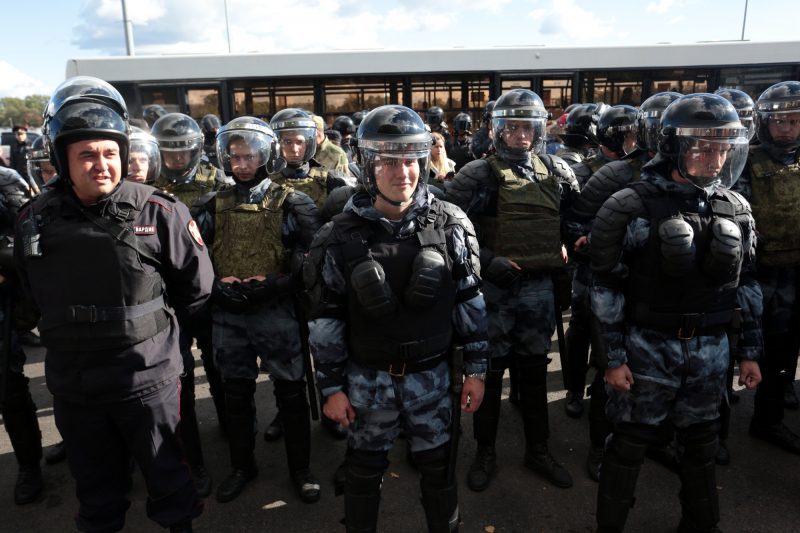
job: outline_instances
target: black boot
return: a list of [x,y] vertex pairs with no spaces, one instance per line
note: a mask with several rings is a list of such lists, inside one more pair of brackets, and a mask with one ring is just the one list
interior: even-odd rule
[[66,459],[66,443],[62,440],[54,445],[44,454],[45,462],[50,465],[60,463]]
[[616,434],[612,437],[603,459],[597,499],[596,518],[598,525],[597,533],[619,533],[623,530],[629,511],[635,503],[634,493],[639,473],[646,449],[646,444],[624,435]]
[[39,428],[35,405],[30,395],[28,387],[28,378],[18,372],[9,372],[7,383],[7,390],[2,412],[4,423],[19,466],[19,471],[15,486],[14,496],[16,504],[21,505],[35,501],[42,492],[43,486],[40,465],[42,454],[41,433]]
[[377,526],[383,471],[369,469],[348,463],[346,472],[345,493],[345,511],[346,515],[345,522],[347,533],[373,533],[377,531]]
[[284,430],[286,451],[288,465],[293,484],[301,500],[307,503],[312,503],[319,500],[321,492],[321,487],[319,482],[309,469],[310,459],[310,416],[304,381],[294,381],[276,380],[274,389]]
[[484,398],[480,408],[473,414],[473,434],[478,444],[476,456],[468,472],[467,479],[467,486],[474,491],[483,491],[488,487],[493,477],[496,467],[496,459],[495,444],[499,419],[503,372],[501,368],[487,373]]
[[449,533],[458,531],[459,521],[459,512],[457,490],[456,483],[448,483],[448,455],[449,451],[446,446],[415,454],[415,458],[420,474],[420,484],[422,505],[424,509],[429,533]]
[[494,446],[488,445],[479,445],[477,449],[476,455],[468,471],[467,478],[467,484],[470,489],[477,492],[487,489],[493,477],[496,470],[496,452]]
[[17,505],[22,505],[34,502],[39,496],[43,489],[43,483],[41,469],[38,463],[34,465],[26,466],[20,465],[17,478],[14,489],[14,500]]
[[223,503],[231,501],[237,498],[249,481],[256,477],[258,472],[255,465],[254,452],[255,440],[253,431],[255,415],[255,409],[253,403],[253,397],[255,390],[255,382],[250,380],[233,379],[225,382],[227,417],[231,463],[233,469],[227,478],[220,483],[216,495],[217,501]]
[[568,488],[572,486],[573,482],[569,472],[557,462],[548,449],[547,442],[549,435],[549,425],[546,380],[547,365],[532,365],[522,363],[520,367],[520,396],[526,443],[525,463],[527,467],[543,476],[554,485],[561,488]]
[[580,418],[584,411],[583,401],[590,344],[590,336],[587,325],[575,324],[574,316],[570,322],[570,326],[565,335],[567,357],[570,366],[568,375],[566,379],[568,388],[565,406],[565,413],[572,418]]
[[705,434],[703,428],[697,433],[690,427],[686,432],[678,435],[685,449],[680,464],[681,491],[680,496],[682,515],[678,531],[682,533],[709,533],[717,530],[716,526],[719,521],[719,505],[716,484],[714,459],[717,452],[718,444],[716,432],[712,430]]

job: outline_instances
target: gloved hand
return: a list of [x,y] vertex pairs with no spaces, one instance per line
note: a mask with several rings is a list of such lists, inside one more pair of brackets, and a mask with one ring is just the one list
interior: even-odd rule
[[212,303],[217,305],[227,311],[238,314],[245,312],[249,307],[248,297],[242,291],[242,283],[236,282],[230,283],[226,283],[216,278],[212,288],[211,299]]
[[521,270],[516,263],[505,257],[499,256],[495,256],[490,262],[488,266],[483,273],[484,278],[500,288],[506,289],[512,286],[520,278]]

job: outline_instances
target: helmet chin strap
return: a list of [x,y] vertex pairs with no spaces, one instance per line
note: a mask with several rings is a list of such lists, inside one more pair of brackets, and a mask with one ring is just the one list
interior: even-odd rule
[[403,203],[403,202],[396,201],[389,198],[379,191],[376,186],[377,194],[377,195],[381,197],[383,200],[392,205],[396,207],[402,207]]

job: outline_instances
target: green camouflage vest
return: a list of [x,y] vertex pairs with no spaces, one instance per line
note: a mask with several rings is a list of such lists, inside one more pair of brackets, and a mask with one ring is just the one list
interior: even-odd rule
[[494,155],[486,158],[498,183],[497,213],[495,217],[481,216],[480,223],[483,235],[482,243],[494,251],[495,255],[507,257],[520,265],[523,269],[541,271],[564,266],[560,256],[561,243],[560,236],[560,196],[558,183],[538,157],[532,157],[532,162],[537,182],[517,177],[505,161]]
[[283,217],[283,203],[288,195],[292,192],[291,188],[272,183],[261,203],[257,204],[239,203],[235,188],[219,192],[216,196],[215,235],[211,251],[211,258],[217,277],[235,276],[241,279],[282,270],[284,250],[281,238],[281,232]]
[[274,183],[284,185],[307,195],[314,201],[318,208],[322,207],[328,195],[327,186],[327,180],[328,176],[326,168],[311,166],[308,175],[304,178],[299,179],[287,178],[280,172],[271,174],[269,177]]
[[209,192],[220,190],[220,184],[217,180],[217,174],[218,170],[214,166],[201,162],[197,169],[194,179],[187,183],[177,183],[169,180],[160,175],[155,183],[155,187],[175,197],[184,204],[189,207],[201,196]]
[[747,163],[750,168],[752,193],[750,201],[759,236],[758,249],[758,262],[768,266],[793,266],[800,265],[800,204],[800,163],[782,165],[776,162],[760,147],[752,147]]

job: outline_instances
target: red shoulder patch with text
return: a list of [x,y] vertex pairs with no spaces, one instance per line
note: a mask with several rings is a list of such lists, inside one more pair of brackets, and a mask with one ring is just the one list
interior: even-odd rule
[[188,225],[188,229],[190,234],[193,239],[200,247],[204,247],[204,242],[201,235],[198,226],[193,218]]

